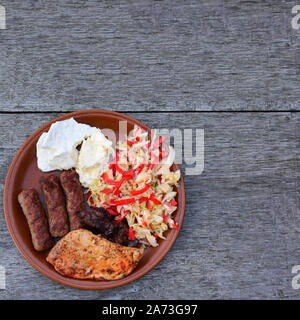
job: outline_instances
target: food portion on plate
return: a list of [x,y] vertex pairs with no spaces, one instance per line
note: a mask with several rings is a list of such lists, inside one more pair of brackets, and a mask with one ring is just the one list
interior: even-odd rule
[[100,235],[95,235],[90,231],[82,229],[78,229],[70,232],[63,238],[57,242],[55,246],[51,250],[47,257],[47,261],[52,264],[57,271],[61,274],[70,277],[81,279],[108,280],[115,280],[123,278],[133,271],[142,257],[144,248],[133,248],[122,246],[107,240]]
[[175,158],[175,153],[174,149],[162,144],[167,137],[158,137],[155,133],[150,141],[148,132],[136,126],[125,141],[119,141],[116,148],[116,157],[109,166],[108,170],[91,184],[87,186],[89,190],[88,204],[92,207],[102,207],[107,209],[111,214],[116,216],[116,222],[121,221],[126,217],[129,227],[129,236],[132,240],[136,238],[143,244],[155,247],[158,246],[157,238],[165,239],[163,233],[170,228],[179,228],[172,217],[173,212],[177,210],[177,203],[175,200],[176,192],[174,188],[177,184],[180,178],[180,171],[173,172],[171,169]]
[[50,232],[53,237],[61,237],[65,235],[69,232],[69,228],[68,217],[65,205],[65,201],[62,189],[60,185],[59,180],[57,176],[53,174],[49,174],[40,178],[40,184],[44,197],[48,214],[49,228]]
[[36,251],[41,251],[46,250],[52,247],[54,243],[48,229],[48,223],[41,203],[36,190],[32,189],[24,189],[18,196],[18,200],[20,205],[27,220],[30,229],[33,245]]
[[75,170],[69,170],[63,171],[60,175],[60,182],[65,193],[66,199],[66,205],[69,217],[70,230],[75,230],[82,227],[82,224],[78,213],[85,209],[84,202],[84,196],[82,188],[80,184],[78,175]]
[[100,177],[104,172],[108,170],[109,160],[110,156],[114,155],[114,151],[112,147],[112,142],[106,138],[99,128],[97,129],[93,134],[83,141],[80,148],[78,159],[76,165],[76,171],[79,176],[80,182],[82,186],[87,187]]
[[130,274],[141,260],[145,248],[159,246],[159,239],[165,239],[164,233],[170,228],[179,229],[173,215],[177,208],[176,195],[176,188],[180,179],[180,171],[171,171],[175,156],[175,150],[165,143],[166,137],[159,137],[156,132],[150,137],[144,129],[136,125],[126,138],[121,136],[114,150],[112,141],[105,137],[101,129],[77,122],[72,118],[53,123],[48,132],[42,134],[37,143],[37,166],[43,172],[56,171],[42,176],[39,181],[45,204],[45,211],[37,191],[31,188],[24,190],[19,194],[18,199],[29,226],[34,248],[38,251],[51,250],[46,260],[53,265],[56,271],[65,276],[79,279],[112,280],[120,279]]
[[52,124],[49,131],[42,134],[37,143],[37,159],[38,167],[41,171],[46,172],[57,170],[67,170],[76,166],[79,151],[76,147],[86,138],[98,129],[85,124],[78,123],[72,118],[62,121],[58,121]]

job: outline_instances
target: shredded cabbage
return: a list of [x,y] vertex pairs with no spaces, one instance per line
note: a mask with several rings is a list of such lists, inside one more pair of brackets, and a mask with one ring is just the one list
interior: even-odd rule
[[[180,179],[180,171],[173,172],[171,168],[175,159],[175,152],[173,148],[159,145],[159,137],[155,131],[151,143],[148,137],[148,133],[140,127],[135,126],[129,135],[127,141],[119,141],[116,149],[117,153],[116,160],[105,173],[106,176],[102,175],[88,190],[89,194],[88,201],[89,205],[96,207],[113,208],[117,211],[116,220],[122,217],[126,218],[129,226],[135,232],[135,236],[140,242],[154,247],[158,246],[157,238],[165,239],[164,232],[170,228],[174,228],[175,223],[172,214],[177,210],[177,204],[175,198],[177,193],[173,188],[177,186]],[[134,202],[118,205],[118,200],[129,200]],[[123,180],[117,191],[117,183]],[[146,187],[147,190],[139,194],[134,193],[138,193]]]

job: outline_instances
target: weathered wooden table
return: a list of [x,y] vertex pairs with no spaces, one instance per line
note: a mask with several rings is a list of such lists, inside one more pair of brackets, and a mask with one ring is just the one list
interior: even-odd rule
[[217,0],[155,1],[135,0],[127,1],[67,0],[45,1],[0,0],[0,4],[6,7],[6,30],[0,30],[0,169],[2,190],[8,167],[17,150],[31,133],[46,122],[63,113],[76,110],[92,108],[109,109],[125,113],[143,121],[153,128],[205,129],[205,169],[201,176],[186,176],[187,202],[186,214],[179,238],[164,260],[153,270],[142,278],[123,287],[105,291],[82,291],[60,285],[41,275],[24,260],[10,238],[2,212],[0,218],[0,264],[6,268],[6,290],[0,290],[0,299],[236,299],[240,298],[259,299],[300,299],[300,291],[292,288],[292,266],[300,264],[300,208],[299,204],[300,152],[300,31],[292,28],[293,8],[297,1],[225,1]]

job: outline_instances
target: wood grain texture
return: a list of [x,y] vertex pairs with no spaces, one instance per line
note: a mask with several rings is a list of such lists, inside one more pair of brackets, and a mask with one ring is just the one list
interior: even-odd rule
[[[98,107],[126,112],[154,128],[199,128],[205,130],[205,170],[201,176],[185,176],[187,192],[187,207],[183,226],[177,241],[164,260],[152,271],[142,278],[123,287],[105,291],[81,291],[57,284],[38,273],[24,260],[15,247],[7,230],[2,212],[0,216],[0,264],[6,267],[7,289],[0,291],[0,299],[269,299],[300,299],[300,290],[292,290],[292,266],[300,264],[299,160],[300,118],[300,109],[299,77],[300,73],[300,31],[291,29],[292,9],[296,1],[190,0],[155,1],[147,0],[43,0],[1,0],[7,11],[7,30],[0,30],[0,187],[1,194],[8,167],[14,155],[29,135],[43,124],[64,112]],[[255,112],[251,111],[286,111],[282,112]]]
[[[194,112],[190,113],[127,113],[155,128],[199,128],[205,130],[205,170],[201,176],[185,176],[187,195],[186,213],[182,229],[174,246],[161,263],[152,271],[140,279],[123,287],[105,291],[83,291],[69,288],[53,282],[36,271],[24,260],[15,247],[6,228],[3,215],[0,215],[0,264],[5,266],[7,273],[7,290],[0,290],[0,299],[189,299],[300,299],[300,291],[292,288],[292,266],[300,264],[300,260],[299,163],[300,114],[293,112],[260,113],[228,112],[217,113],[211,112]],[[3,184],[8,167],[16,151],[31,133],[59,114],[0,114],[0,190],[3,191]],[[2,198],[0,205],[2,211]]]
[[219,110],[300,110],[299,74],[300,70],[300,32],[291,28],[293,1],[275,0],[271,1],[213,0],[208,1],[190,0],[169,0],[165,1],[133,0],[104,1],[92,0],[27,0],[0,0],[7,10],[7,30],[0,31],[0,92],[1,110],[12,111],[66,111],[100,107],[120,111],[175,111],[200,110],[204,111]]

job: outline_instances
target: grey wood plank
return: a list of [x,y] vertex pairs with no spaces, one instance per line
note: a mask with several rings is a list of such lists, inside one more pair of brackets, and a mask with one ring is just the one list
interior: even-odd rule
[[[129,113],[154,128],[200,128],[205,130],[205,170],[201,176],[185,176],[187,195],[186,213],[182,229],[174,246],[162,262],[152,271],[140,279],[124,287],[103,291],[83,291],[69,288],[51,281],[34,270],[21,256],[13,244],[5,225],[3,214],[0,215],[0,264],[5,266],[7,271],[7,290],[0,290],[0,299],[170,299],[300,299],[300,291],[292,288],[292,266],[300,264],[299,160],[300,114],[287,112],[277,113],[218,113],[208,112],[206,113],[167,113],[139,114]],[[0,114],[0,164],[1,192],[8,167],[16,151],[30,134],[47,121],[55,117],[55,114]],[[2,197],[0,203],[2,212]]]
[[300,42],[300,32],[291,28],[292,11],[295,1],[272,1],[212,0],[208,1],[190,0],[155,1],[141,0],[119,0],[115,1],[79,0],[42,1],[1,0],[7,11],[7,30],[0,30],[0,111],[65,111],[98,107],[120,111],[200,110],[204,111],[225,110],[299,110],[300,93],[299,88]]

